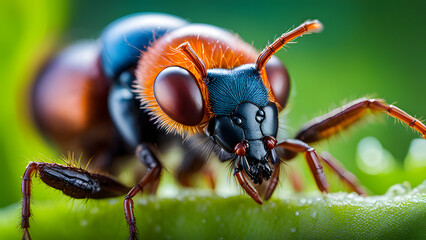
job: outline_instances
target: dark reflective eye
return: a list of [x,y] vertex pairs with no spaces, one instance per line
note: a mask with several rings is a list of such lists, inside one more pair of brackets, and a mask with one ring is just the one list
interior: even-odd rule
[[260,109],[260,110],[257,111],[256,115],[255,119],[256,117],[256,121],[260,123],[264,120],[265,116],[265,112],[264,111]]
[[188,126],[194,126],[198,124],[202,121],[204,114],[204,104],[200,88],[197,83],[197,80],[193,74],[184,68],[173,66],[165,69],[159,73],[155,80],[154,87],[154,95],[157,102],[160,107],[165,114],[175,121]]
[[242,125],[242,119],[236,116],[232,116],[231,118],[234,123],[240,126]]
[[277,103],[279,103],[282,108],[285,108],[287,101],[289,93],[290,85],[289,75],[285,67],[280,60],[276,56],[272,56],[265,66],[265,68],[272,92]]

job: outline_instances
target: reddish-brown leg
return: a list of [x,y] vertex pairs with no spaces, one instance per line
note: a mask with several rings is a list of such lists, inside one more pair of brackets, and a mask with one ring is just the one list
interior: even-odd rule
[[289,180],[295,192],[303,192],[304,189],[303,178],[299,172],[295,169],[288,169],[287,172]]
[[184,186],[189,187],[193,187],[193,179],[196,175],[201,174],[208,183],[213,191],[215,188],[215,183],[214,174],[212,170],[205,166],[205,163],[208,158],[203,152],[203,148],[197,149],[191,148],[186,146],[185,156],[182,162],[177,171],[177,181]]
[[238,167],[234,169],[234,175],[237,179],[239,183],[241,186],[250,197],[255,201],[260,204],[264,203],[263,202],[259,195],[259,194],[255,188],[251,185],[248,182],[243,173],[243,171],[241,171],[241,167]]
[[386,114],[395,118],[396,119],[400,120],[418,132],[422,135],[425,140],[426,138],[426,126],[419,120],[413,117],[397,107],[392,105],[389,105],[382,100],[372,99],[370,99],[367,106],[372,110],[386,113]]
[[212,169],[208,168],[206,169],[202,172],[202,174],[208,183],[211,189],[214,190],[215,190],[216,183],[215,179],[215,175]]
[[274,171],[272,174],[269,185],[266,192],[264,196],[265,200],[269,200],[271,197],[277,186],[279,181],[280,169],[280,161],[278,161],[274,166]]
[[160,181],[160,177],[158,177],[157,180],[154,180],[151,185],[152,185],[152,186],[149,191],[148,193],[152,195],[156,195],[157,191]]
[[362,98],[357,100],[353,101],[346,105],[322,116],[316,118],[306,124],[301,131],[297,133],[296,138],[308,143],[316,142],[329,137],[349,127],[364,117],[369,109],[373,112],[382,112],[399,120],[400,120],[418,132],[426,139],[426,126],[417,119],[411,116],[400,109],[392,105],[389,105],[380,99],[368,99]]
[[22,240],[23,239],[27,240],[31,239],[30,234],[29,236],[28,228],[30,227],[29,222],[29,218],[31,215],[30,208],[31,182],[31,178],[36,171],[37,171],[37,167],[38,163],[34,162],[30,162],[27,167],[22,179],[22,184],[21,189],[23,197],[22,204],[22,210],[21,227],[24,231]]
[[161,172],[162,166],[158,159],[148,145],[144,144],[140,144],[136,150],[136,155],[139,160],[148,168],[148,172],[146,174],[128,193],[125,198],[123,203],[124,207],[125,217],[129,227],[130,236],[129,239],[137,239],[137,231],[134,213],[133,208],[134,203],[132,199],[138,192],[143,192],[144,187],[149,183],[155,183],[159,179]]
[[333,157],[330,153],[326,152],[322,152],[320,156],[320,159],[324,161],[350,188],[353,191],[357,192],[359,195],[366,196],[367,194],[364,189],[360,186],[359,181],[356,177],[355,175],[348,171],[342,166],[340,165],[338,160]]
[[328,184],[325,177],[321,164],[319,162],[319,157],[314,148],[311,147],[307,144],[302,141],[295,139],[288,139],[276,144],[280,147],[289,150],[293,152],[300,152],[304,153],[305,158],[311,171],[313,174],[315,180],[318,187],[321,192],[327,193]]
[[60,190],[65,194],[76,199],[89,198],[96,199],[114,197],[124,195],[129,189],[129,188],[108,177],[98,174],[91,173],[83,169],[54,163],[34,162],[30,162],[27,167],[22,179],[22,183],[21,190],[23,195],[21,228],[24,230],[23,239],[31,239],[28,229],[30,227],[29,223],[29,219],[31,215],[30,209],[31,185],[31,179],[34,174],[38,173],[40,179],[46,184],[56,189]]
[[[351,102],[326,114],[313,119],[309,122],[297,133],[295,138],[307,143],[315,143],[328,138],[348,128],[358,122],[367,115],[369,109],[373,113],[378,112],[383,112],[390,116],[403,122],[421,134],[426,140],[426,126],[417,119],[406,113],[402,110],[392,105],[388,105],[384,100],[378,99],[370,99],[362,98]],[[291,160],[297,155],[297,151],[292,151],[291,149],[287,149],[279,156],[286,160]]]

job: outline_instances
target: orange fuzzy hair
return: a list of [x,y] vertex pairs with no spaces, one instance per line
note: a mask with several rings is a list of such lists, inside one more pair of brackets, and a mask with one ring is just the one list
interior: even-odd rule
[[[200,25],[194,24],[169,33],[157,40],[143,53],[136,70],[136,93],[141,102],[142,107],[148,110],[153,118],[160,127],[171,133],[177,133],[183,136],[191,135],[197,133],[201,133],[213,115],[209,106],[208,90],[201,77],[194,65],[181,51],[176,48],[183,43],[188,42],[199,58],[203,60],[207,69],[217,68],[232,69],[241,65],[255,62],[257,58],[258,54],[251,46],[243,41],[238,37],[223,30],[209,25]],[[161,71],[170,66],[179,66],[184,68],[191,72],[196,78],[204,100],[205,112],[202,120],[197,126],[187,126],[173,120],[162,111],[155,99],[153,87],[157,76]],[[269,92],[270,101],[274,101],[266,75],[265,70],[262,70],[262,77],[265,85]]]

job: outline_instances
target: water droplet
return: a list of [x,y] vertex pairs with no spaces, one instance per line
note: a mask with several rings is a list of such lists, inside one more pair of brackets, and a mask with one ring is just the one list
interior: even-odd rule
[[161,230],[161,226],[157,225],[157,227],[156,225],[154,229],[156,232],[160,232]]
[[412,140],[409,150],[409,154],[411,154],[413,158],[420,159],[426,159],[426,144],[424,140],[424,139],[419,138],[417,139]]
[[90,210],[91,215],[92,214],[94,214],[98,213],[99,209],[100,208],[94,207]]
[[357,149],[357,155],[356,162],[359,168],[363,171],[369,174],[374,175],[381,173],[385,173],[389,172],[394,169],[395,169],[396,165],[395,160],[388,150],[383,148],[379,140],[373,137],[366,137],[359,142]]
[[88,222],[86,219],[82,219],[80,223],[82,227],[83,225],[83,227],[87,226]]
[[202,219],[202,223],[205,224],[206,223],[206,219]]
[[198,204],[196,207],[196,209],[197,211],[202,213],[207,211],[207,209],[208,209],[206,205],[202,204]]
[[409,182],[405,182],[402,184],[397,184],[390,187],[385,194],[387,196],[396,196],[405,194],[411,191],[411,187]]
[[295,233],[296,231],[296,227],[292,227],[291,230],[292,233]]
[[138,202],[139,204],[144,206],[148,204],[148,203],[147,199],[143,198],[139,199]]
[[221,219],[220,216],[217,216],[215,220],[218,222],[220,222]]
[[423,139],[418,138],[420,139],[414,139],[411,143],[409,150],[409,152],[404,162],[404,165],[407,170],[415,169],[418,168],[422,168],[426,167],[426,141]]
[[252,208],[252,213],[255,214],[259,211],[259,208],[254,208],[253,210]]
[[295,216],[299,216],[299,212],[297,210],[295,213]]
[[314,211],[311,215],[312,218],[315,218],[317,215],[318,214]]

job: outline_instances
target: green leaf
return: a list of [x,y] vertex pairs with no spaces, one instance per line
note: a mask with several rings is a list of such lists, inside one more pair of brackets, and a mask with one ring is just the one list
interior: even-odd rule
[[[402,184],[392,186],[384,196],[361,197],[353,193],[334,193],[323,196],[294,195],[280,199],[273,199],[260,206],[247,196],[222,197],[197,191],[184,191],[174,198],[168,198],[147,196],[135,198],[135,212],[139,229],[139,235],[146,239],[305,239],[425,239],[426,187],[426,181],[413,190]],[[98,201],[82,201],[63,198],[58,201],[47,201],[32,204],[34,217],[32,218],[30,232],[34,239],[126,239],[128,232],[122,208],[122,198]],[[16,204],[0,211],[0,239],[18,239],[23,232],[18,228],[20,206]]]

